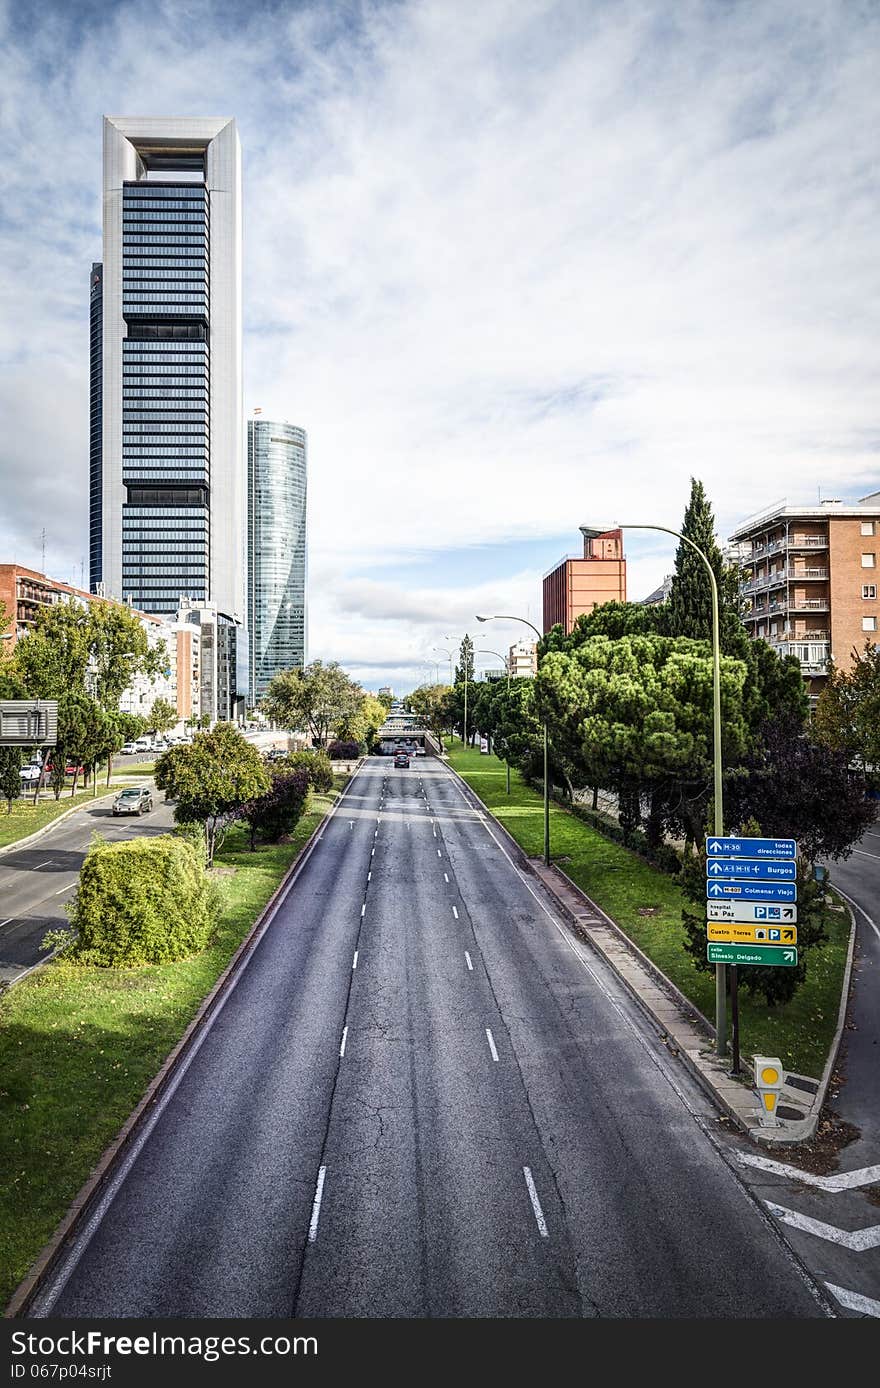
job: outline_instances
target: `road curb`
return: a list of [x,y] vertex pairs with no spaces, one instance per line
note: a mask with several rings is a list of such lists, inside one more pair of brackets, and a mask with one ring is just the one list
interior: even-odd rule
[[335,812],[363,763],[361,759],[346,781],[330,810],[317,824],[218,979],[204,999],[178,1042],[169,1054],[116,1136],[101,1155],[49,1241],[41,1251],[16,1289],[3,1313],[4,1320],[25,1317],[30,1303],[46,1276],[56,1265],[64,1249],[103,1187],[108,1176],[122,1156],[148,1113],[160,1100],[174,1072],[186,1055],[195,1038],[210,1020],[219,1002],[243,971],[253,950],[268,927],[283,898],[293,886],[300,870],[304,867],[328,821]]

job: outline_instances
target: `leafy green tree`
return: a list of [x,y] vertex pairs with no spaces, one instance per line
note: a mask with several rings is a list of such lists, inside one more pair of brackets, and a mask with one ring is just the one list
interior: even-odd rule
[[287,753],[283,760],[279,760],[274,763],[273,770],[282,771],[291,771],[304,770],[308,777],[311,788],[320,793],[329,792],[333,787],[333,770],[330,758],[324,749],[313,749]]
[[420,719],[425,727],[429,729],[437,739],[441,752],[443,751],[443,731],[449,724],[449,716],[448,699],[451,692],[451,686],[441,684],[422,685],[412,691],[408,700],[410,711]]
[[369,751],[375,742],[377,732],[386,720],[387,713],[386,706],[373,696],[364,693],[355,707],[341,717],[334,729],[334,737],[340,740],[353,740],[366,746]]
[[0,747],[0,795],[7,801],[7,812],[11,814],[15,798],[20,794],[21,784],[22,749],[18,747]]
[[343,719],[356,715],[363,692],[336,662],[314,661],[304,668],[282,672],[272,679],[260,706],[262,711],[276,724],[284,727],[307,729],[313,739],[323,746]]
[[244,805],[269,790],[271,780],[260,754],[231,723],[219,722],[212,731],[198,734],[190,746],[172,748],[157,760],[155,771],[156,785],[176,800],[175,819],[178,823],[199,823],[204,825],[206,860],[211,864],[229,826],[242,815]]
[[17,642],[12,660],[28,697],[59,698],[64,694],[94,692],[99,703],[107,709],[118,709],[121,696],[137,675],[155,676],[167,661],[164,645],[151,650],[140,622],[125,605],[96,601],[84,606],[72,600],[41,607],[30,631]]
[[249,826],[251,851],[255,850],[257,837],[261,836],[267,842],[276,843],[292,832],[305,810],[310,790],[310,778],[308,769],[273,769],[268,790],[247,803],[242,809],[242,817],[246,819]]
[[848,858],[852,848],[875,818],[876,805],[867,798],[865,776],[850,769],[848,751],[829,748],[816,740],[812,729],[802,732],[783,717],[769,722],[757,747],[747,757],[742,768],[729,778],[725,791],[725,814],[734,823],[760,818],[768,835],[797,839],[801,855],[810,866],[819,858]]
[[826,747],[844,753],[864,769],[870,769],[875,776],[880,770],[880,647],[867,641],[862,652],[854,651],[852,667],[845,673],[831,662],[825,686],[819,698],[813,724],[816,737]]
[[[543,658],[535,681],[538,713],[548,720],[551,744],[577,769],[582,784],[611,787],[619,794],[622,828],[637,827],[641,791],[655,787],[678,796],[678,812],[688,841],[700,839],[707,814],[713,762],[713,667],[707,643],[655,636],[610,638],[593,637],[570,653],[551,652]],[[739,762],[747,746],[747,731],[742,712],[742,693],[747,671],[742,662],[722,659],[723,756],[727,765]]]
[[167,699],[159,697],[154,700],[147,718],[147,723],[150,728],[160,734],[168,731],[175,726],[178,720],[176,710]]

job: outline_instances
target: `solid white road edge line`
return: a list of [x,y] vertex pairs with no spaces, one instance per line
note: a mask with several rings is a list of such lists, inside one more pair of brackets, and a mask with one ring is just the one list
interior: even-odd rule
[[365,903],[363,903],[361,909],[361,917],[363,918],[365,914]]
[[317,1234],[326,1170],[326,1166],[321,1166],[319,1170],[308,1235],[309,1242],[315,1242]]
[[343,1029],[339,1053],[340,1057],[343,1057],[345,1053],[348,1026],[346,1025]]
[[523,1171],[531,1203],[540,1235],[544,1238],[549,1238],[549,1233],[537,1192],[530,1168],[524,1165]]
[[488,1027],[485,1030],[492,1058],[494,1062],[499,1062],[499,1057],[492,1032]]
[[359,951],[356,950],[354,953],[353,960],[352,969],[356,970],[357,966],[358,956]]

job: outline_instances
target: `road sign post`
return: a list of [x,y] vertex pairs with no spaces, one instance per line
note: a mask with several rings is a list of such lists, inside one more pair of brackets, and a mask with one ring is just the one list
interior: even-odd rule
[[711,964],[730,966],[733,1074],[738,1074],[740,1062],[738,986],[737,965],[791,967],[797,966],[797,841],[790,839],[716,834],[706,837],[707,959]]

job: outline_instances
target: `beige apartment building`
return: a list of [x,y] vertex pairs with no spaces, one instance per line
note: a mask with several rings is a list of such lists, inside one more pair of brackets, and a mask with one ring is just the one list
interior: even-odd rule
[[788,506],[784,502],[748,520],[731,535],[731,543],[741,546],[742,590],[747,606],[744,620],[752,638],[766,640],[779,654],[797,655],[813,702],[822,690],[829,658],[843,671],[851,666],[853,651],[863,649],[866,641],[880,642],[878,590],[880,555],[880,492],[876,492],[853,504],[831,499],[812,506]]

